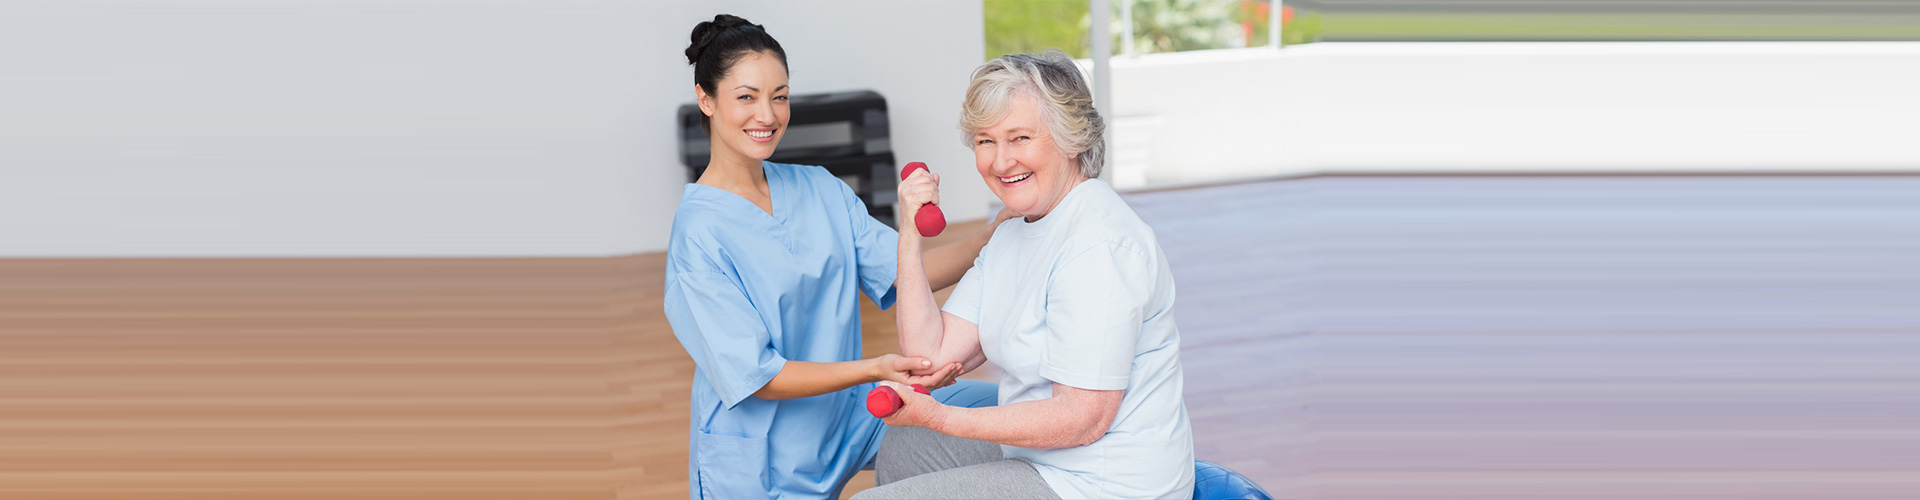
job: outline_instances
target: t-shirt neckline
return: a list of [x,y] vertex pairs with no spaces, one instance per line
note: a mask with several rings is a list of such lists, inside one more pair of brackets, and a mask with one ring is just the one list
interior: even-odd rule
[[1027,222],[1023,217],[1019,218],[1025,229],[1024,234],[1029,237],[1038,237],[1050,233],[1057,226],[1056,221],[1071,217],[1060,217],[1078,211],[1081,198],[1086,198],[1080,194],[1090,184],[1096,182],[1104,182],[1097,178],[1091,178],[1080,182],[1071,188],[1067,194],[1063,196],[1060,202],[1044,217],[1037,221]]

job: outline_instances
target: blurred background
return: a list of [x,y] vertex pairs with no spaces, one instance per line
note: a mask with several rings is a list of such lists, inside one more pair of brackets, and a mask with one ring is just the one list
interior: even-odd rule
[[[997,55],[1057,48],[1081,59],[1111,125],[1109,180],[1156,230],[1173,266],[1197,456],[1239,470],[1281,499],[1920,498],[1920,211],[1920,0],[1361,0],[493,1],[12,0],[0,2],[0,499],[681,498],[687,494],[687,401],[694,367],[661,315],[662,265],[674,208],[700,149],[677,116],[694,95],[683,53],[691,26],[724,11],[764,25],[787,48],[795,93],[868,96],[856,125],[824,121],[781,146],[798,161],[852,165],[836,172],[883,213],[896,164],[923,160],[944,177],[942,206],[961,235],[996,210],[954,125],[970,70]],[[895,350],[890,311],[862,311],[868,355]]]

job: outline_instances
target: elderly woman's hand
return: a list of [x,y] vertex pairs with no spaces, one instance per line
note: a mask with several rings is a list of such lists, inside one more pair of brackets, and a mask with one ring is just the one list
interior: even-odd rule
[[920,394],[908,386],[891,382],[881,382],[884,386],[892,387],[903,401],[902,407],[890,416],[883,419],[887,425],[924,427],[937,430],[938,420],[942,418],[947,407],[929,395]]
[[[914,221],[917,213],[925,204],[939,204],[939,193],[938,189],[939,175],[931,173],[929,169],[919,169],[898,184],[897,191],[899,216],[897,220],[904,221]],[[902,230],[913,224],[901,224]],[[918,235],[916,227],[913,233]],[[900,231],[905,234],[911,231]]]

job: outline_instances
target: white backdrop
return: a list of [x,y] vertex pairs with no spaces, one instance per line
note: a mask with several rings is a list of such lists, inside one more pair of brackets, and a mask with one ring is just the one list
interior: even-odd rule
[[1116,186],[1166,186],[1317,173],[1690,172],[1920,172],[1920,125],[1920,42],[1555,43],[1318,43],[1284,49],[1247,49],[1114,58]]
[[[953,126],[968,72],[982,60],[981,5],[977,0],[785,2],[778,1],[448,2],[413,0],[223,2],[172,0],[19,0],[0,4],[0,257],[599,256],[663,250],[684,174],[676,155],[674,108],[691,99],[691,71],[681,54],[693,23],[727,11],[767,25],[789,50],[794,84],[799,92],[875,89],[889,98],[897,157],[925,161],[948,178],[943,207],[955,221],[985,217],[992,196],[979,183]],[[1183,53],[1114,59],[1115,184],[1164,186],[1328,172],[1617,172],[1920,171],[1920,142],[1911,139],[1920,101],[1920,43],[1777,43],[1370,43]]]
[[977,0],[788,2],[778,1],[318,1],[29,0],[0,3],[0,257],[563,256],[616,255],[663,250],[685,173],[676,156],[674,108],[692,99],[691,71],[682,54],[693,24],[726,11],[765,25],[787,50],[797,93],[873,88],[889,99],[896,156],[927,162],[949,179],[942,206],[954,220],[985,217],[989,195],[972,174],[971,154],[960,145],[954,125],[968,72],[983,60],[981,3]]

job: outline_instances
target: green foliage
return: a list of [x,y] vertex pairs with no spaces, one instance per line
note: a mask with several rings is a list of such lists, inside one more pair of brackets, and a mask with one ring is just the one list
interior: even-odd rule
[[[1295,45],[1315,42],[1321,39],[1323,32],[1323,16],[1317,12],[1298,12],[1294,19],[1283,27],[1282,36],[1282,45]],[[1266,36],[1263,31],[1262,40]]]
[[989,59],[1011,53],[1036,53],[1051,48],[1060,50],[1075,58],[1089,58],[1091,51],[1086,21],[1089,17],[1089,2],[1084,0],[984,0],[985,56]]
[[[1330,16],[1298,9],[1282,35],[1286,45],[1334,40],[1920,40],[1920,14],[1840,11],[1797,14],[1763,13],[1677,13],[1338,12]],[[1132,1],[1136,54],[1266,45],[1269,17],[1258,11],[1265,0],[1115,0],[1111,26],[1115,55],[1123,53],[1120,3]],[[1057,48],[1079,58],[1089,57],[1090,17],[1086,0],[984,0],[987,57]]]
[[1784,40],[1920,40],[1920,15],[1909,13],[1866,14],[1846,12],[1791,14],[1763,13],[1433,13],[1350,12],[1331,17],[1326,24],[1325,37],[1330,40]]
[[[1264,46],[1267,41],[1268,17],[1257,12],[1263,1],[1245,2],[1238,0],[1132,0],[1133,4],[1135,51],[1140,54],[1253,46]],[[985,54],[988,59],[1010,53],[1036,53],[1051,48],[1059,49],[1076,58],[1087,58],[1091,55],[1089,2],[1082,0],[984,0]],[[1301,12],[1287,27],[1283,35],[1283,44],[1307,43],[1319,39],[1320,15]],[[1113,0],[1112,31],[1115,55],[1124,52],[1119,38],[1124,33],[1118,4],[1127,0]],[[1247,37],[1244,24],[1250,21],[1253,25],[1253,36]]]
[[[1133,41],[1135,53],[1155,53],[1242,47],[1247,46],[1247,39],[1238,19],[1244,9],[1238,0],[1132,0]],[[1116,37],[1115,53],[1123,52],[1117,37],[1122,36],[1124,26],[1117,3],[1129,0],[1117,0],[1110,30]]]
[[[1283,28],[1282,45],[1294,45],[1314,42],[1319,40],[1322,20],[1320,14],[1296,9],[1296,16]],[[1259,10],[1258,6],[1266,2],[1253,2],[1245,8],[1236,9],[1233,22],[1240,23],[1251,21],[1253,25],[1252,36],[1248,38],[1245,46],[1267,46],[1269,38],[1269,16]]]

